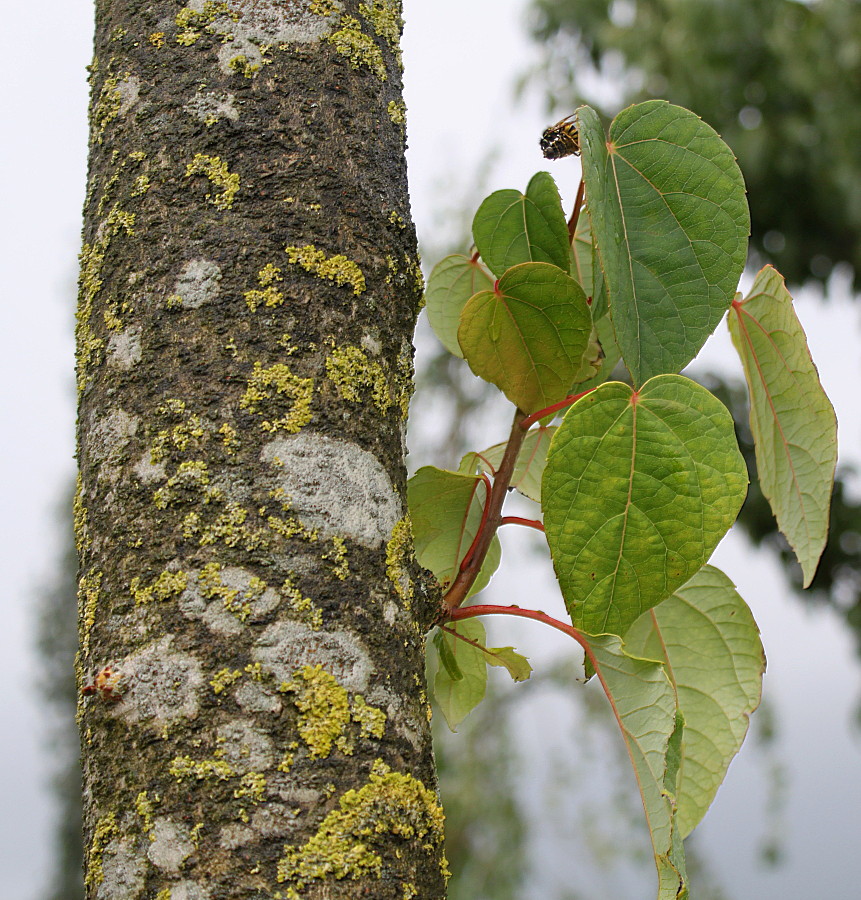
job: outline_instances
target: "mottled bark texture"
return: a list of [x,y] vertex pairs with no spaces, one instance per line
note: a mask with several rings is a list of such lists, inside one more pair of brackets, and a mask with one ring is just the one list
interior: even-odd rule
[[407,196],[399,50],[401,19],[397,0],[193,0],[97,0],[96,48],[92,69],[91,152],[78,317],[79,449],[81,480],[75,508],[79,554],[81,724],[84,761],[87,897],[102,900],[220,900],[224,898],[443,898],[445,866],[423,678],[422,636],[434,611],[415,570],[404,504],[403,432],[411,387],[412,334],[422,286]]

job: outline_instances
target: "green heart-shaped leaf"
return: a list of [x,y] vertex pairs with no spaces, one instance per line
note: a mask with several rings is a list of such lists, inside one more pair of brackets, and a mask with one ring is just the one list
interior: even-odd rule
[[656,100],[630,106],[613,120],[608,140],[594,110],[583,106],[578,112],[584,176],[593,236],[598,247],[618,343],[636,385],[657,374],[678,372],[694,357],[730,306],[746,258],[749,217],[743,180],[733,154],[716,132],[693,113],[663,101]]
[[[416,557],[420,564],[431,571],[445,590],[458,574],[461,561],[470,549],[481,522],[487,492],[481,477],[448,471],[428,466],[419,469],[407,484],[407,501],[411,519]],[[501,548],[498,538],[494,537],[479,574],[470,591],[470,596],[483,589],[498,566],[501,558]]]
[[467,301],[477,292],[493,289],[494,279],[481,263],[465,256],[455,254],[443,258],[434,268],[428,280],[425,296],[428,321],[438,338],[450,353],[458,357],[463,357],[457,338],[461,312]]
[[769,265],[760,271],[747,298],[733,304],[728,325],[736,348],[742,360],[751,400],[750,426],[754,437],[759,480],[764,495],[768,500],[780,527],[801,564],[805,587],[811,583],[827,539],[830,501],[837,459],[837,424],[834,410],[822,387],[783,277]]
[[549,173],[539,171],[530,181],[525,195],[514,189],[495,191],[480,205],[473,222],[473,237],[482,259],[498,278],[510,267],[527,262],[541,262],[550,263],[568,271],[570,247],[566,220],[557,187]]
[[665,601],[639,618],[624,637],[627,652],[663,661],[675,688],[685,723],[680,774],[676,792],[679,831],[685,838],[703,818],[747,732],[750,715],[759,704],[765,661],[759,631],[751,613],[727,576],[715,567],[706,566]]
[[591,332],[591,317],[583,290],[565,271],[545,263],[527,263],[510,268],[499,280],[495,290],[481,292],[470,299],[462,312],[458,338],[462,351],[473,372],[501,389],[508,399],[528,415],[564,399],[581,365]]
[[553,436],[541,487],[545,530],[562,592],[574,624],[587,632],[623,634],[643,612],[661,602],[698,572],[735,519],[746,494],[747,471],[735,439],[732,418],[724,406],[708,391],[685,377],[666,375],[652,379],[637,392],[618,382],[605,383],[573,405]]

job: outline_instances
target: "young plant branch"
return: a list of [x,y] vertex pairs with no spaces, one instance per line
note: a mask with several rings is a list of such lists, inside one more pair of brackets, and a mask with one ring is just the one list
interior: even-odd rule
[[535,529],[544,533],[544,527],[542,521],[529,519],[516,516],[506,516],[501,518],[500,525],[513,524],[517,524]]
[[491,542],[501,522],[501,511],[511,480],[518,455],[526,434],[521,427],[523,412],[517,408],[515,414],[505,452],[498,468],[484,508],[482,522],[472,546],[465,557],[458,573],[444,597],[444,605],[447,612],[459,607],[465,600],[480,571]]

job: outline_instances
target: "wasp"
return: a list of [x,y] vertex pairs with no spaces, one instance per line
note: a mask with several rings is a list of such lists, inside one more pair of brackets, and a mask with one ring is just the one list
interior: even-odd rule
[[545,158],[552,159],[557,159],[572,155],[579,155],[580,151],[579,133],[575,123],[575,114],[571,114],[555,124],[545,129],[540,140],[540,147]]

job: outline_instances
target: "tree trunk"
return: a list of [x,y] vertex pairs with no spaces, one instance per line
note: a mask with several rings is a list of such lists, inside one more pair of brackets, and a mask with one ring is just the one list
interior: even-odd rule
[[255,898],[443,898],[445,864],[423,676],[423,637],[437,605],[415,568],[405,510],[404,427],[411,388],[413,328],[422,289],[407,193],[399,47],[401,19],[397,0],[190,0],[186,8],[167,0],[97,0],[96,54],[92,66],[91,149],[78,316],[79,460],[76,530],[80,557],[80,719],[83,744],[87,897],[101,900]]

